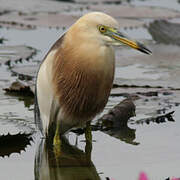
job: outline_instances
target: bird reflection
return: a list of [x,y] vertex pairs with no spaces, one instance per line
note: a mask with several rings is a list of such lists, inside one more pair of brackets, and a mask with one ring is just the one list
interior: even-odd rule
[[52,144],[45,140],[42,140],[39,145],[38,150],[36,154],[35,161],[35,180],[100,180],[100,178],[92,161],[91,160],[91,152],[92,146],[91,142],[87,141],[86,142],[85,152],[72,145],[68,142],[67,138],[63,137],[61,139],[61,143],[60,154],[55,152]]

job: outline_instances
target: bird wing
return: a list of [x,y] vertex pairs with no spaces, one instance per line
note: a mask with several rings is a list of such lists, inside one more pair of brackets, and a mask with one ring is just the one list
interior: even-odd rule
[[50,119],[48,127],[48,136],[50,136],[54,137],[57,125],[58,115],[60,111],[60,107],[58,102],[57,99],[53,98],[50,111]]
[[[38,102],[37,93],[37,79],[36,77],[35,90],[35,98],[34,109],[34,113],[35,123],[40,130],[43,135],[43,126],[41,116]],[[63,34],[56,42],[51,48],[45,56],[39,67],[37,74],[37,77],[39,72],[39,71],[41,67],[41,66],[50,52],[54,49],[58,48],[61,44],[63,40],[65,34]],[[52,118],[53,114],[52,116],[51,114],[51,120]]]
[[58,125],[59,130],[59,134],[61,135],[70,130],[75,126],[77,125],[76,121],[73,123],[72,119],[69,117],[64,115],[63,111],[59,104],[59,102],[57,98],[53,98],[53,100],[51,106],[50,115],[50,119],[48,127],[48,136],[54,137],[57,127]]
[[40,114],[39,105],[38,107],[37,93],[37,88],[35,84],[35,98],[34,109],[34,113],[35,123],[40,130],[42,134],[43,132],[43,128],[41,119]]

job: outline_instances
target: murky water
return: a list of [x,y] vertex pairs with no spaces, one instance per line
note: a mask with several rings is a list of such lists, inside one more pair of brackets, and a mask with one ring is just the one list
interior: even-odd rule
[[[118,180],[122,179],[133,180],[137,179],[139,172],[143,171],[147,172],[151,180],[164,180],[171,176],[180,177],[180,142],[180,118],[180,107],[173,105],[168,109],[175,111],[173,118],[175,122],[158,123],[143,124],[129,123],[128,127],[112,132],[93,131],[93,136],[92,153],[90,145],[84,142],[85,138],[84,135],[77,136],[75,133],[69,133],[67,139],[63,139],[61,156],[57,156],[53,151],[52,147],[49,147],[45,141],[37,131],[35,127],[33,113],[33,104],[26,101],[24,97],[16,96],[12,96],[4,93],[2,89],[9,86],[17,77],[13,76],[7,65],[0,64],[0,134],[5,135],[9,134],[15,135],[20,132],[25,133],[32,133],[33,140],[30,141],[30,145],[25,145],[25,150],[21,150],[20,153],[12,150],[10,145],[5,143],[3,147],[0,145],[0,155],[6,146],[8,155],[0,157],[0,179],[12,180],[31,180],[35,179],[52,180],[58,179],[65,180],[88,180],[105,179],[108,177]],[[36,48],[39,52],[29,61],[24,61],[21,63],[14,64],[14,66],[30,65],[35,64],[40,61],[54,42],[63,32],[63,30],[38,28],[34,30],[20,30],[1,28],[0,32],[3,37],[7,38],[6,45],[15,45],[24,44]],[[138,64],[122,67],[118,67],[116,71],[117,75],[123,78],[127,77],[131,79],[143,76],[147,81],[153,79],[158,79],[161,74],[151,74],[151,72],[144,74],[146,67]],[[140,35],[134,30],[123,30],[131,36],[135,36],[139,39],[151,40],[151,36],[142,27]],[[125,97],[110,97],[108,104],[104,112],[120,102]],[[143,109],[142,103],[137,110],[137,117],[130,120],[134,121],[148,116],[144,114],[138,109]],[[168,100],[175,97],[172,95],[167,98]],[[149,106],[145,100],[144,106]],[[121,90],[126,92],[129,90],[123,89]],[[152,101],[158,101],[155,97]]]
[[158,7],[162,7],[171,9],[178,10],[179,12],[180,8],[180,4],[178,0],[174,0],[170,1],[166,0],[157,0],[159,1],[153,0],[145,0],[141,1],[137,0],[135,0],[131,1],[132,4],[137,6],[141,5],[142,6],[147,6]]

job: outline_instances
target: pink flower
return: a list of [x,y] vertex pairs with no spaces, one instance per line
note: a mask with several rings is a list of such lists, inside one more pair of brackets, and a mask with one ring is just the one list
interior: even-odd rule
[[[148,180],[148,178],[146,174],[147,173],[141,172],[139,176],[139,179],[137,180]],[[173,178],[170,180],[180,180],[180,178]]]
[[139,180],[148,180],[147,175],[143,172],[141,172],[139,176]]

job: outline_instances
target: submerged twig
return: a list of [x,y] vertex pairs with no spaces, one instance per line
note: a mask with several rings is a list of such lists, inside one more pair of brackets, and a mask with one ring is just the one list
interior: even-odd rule
[[109,112],[101,117],[98,121],[98,122],[102,122],[102,126],[110,127],[114,128],[115,127],[120,127],[127,126],[127,122],[129,118],[135,116],[135,106],[131,98],[128,98],[124,100],[117,105],[112,108]]
[[[96,124],[91,126],[92,131],[96,131],[98,130],[103,131],[109,129],[116,128],[120,128],[127,127],[127,122],[131,116],[132,117],[135,116],[135,106],[131,98],[127,98],[115,106],[111,109],[110,109],[108,113],[104,115],[99,119],[98,119]],[[82,129],[76,129],[71,131],[78,134],[83,134],[84,132],[84,130]]]

